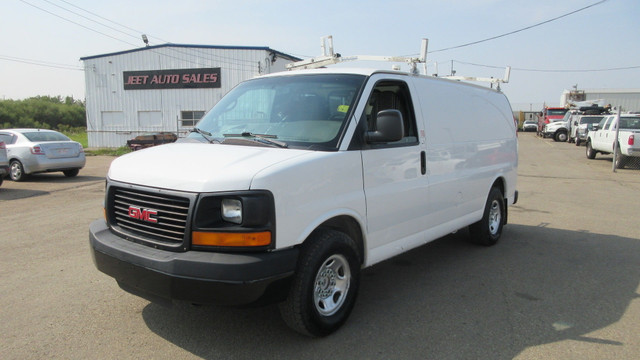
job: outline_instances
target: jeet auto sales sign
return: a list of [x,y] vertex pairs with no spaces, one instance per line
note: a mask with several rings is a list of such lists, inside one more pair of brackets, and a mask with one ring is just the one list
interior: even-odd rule
[[173,89],[204,88],[221,88],[220,75],[220,68],[199,68],[195,69],[154,70],[150,71],[123,71],[124,90]]

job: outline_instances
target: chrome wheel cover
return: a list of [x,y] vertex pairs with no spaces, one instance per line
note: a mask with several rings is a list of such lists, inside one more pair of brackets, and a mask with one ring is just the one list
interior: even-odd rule
[[316,310],[323,316],[330,316],[340,310],[346,299],[350,285],[351,273],[347,259],[342,255],[336,254],[326,259],[320,267],[314,281],[313,299]]
[[20,164],[16,162],[13,162],[10,168],[11,178],[14,179],[20,178],[22,175],[22,170]]
[[491,235],[493,236],[497,235],[500,228],[501,220],[501,211],[500,204],[498,200],[493,200],[490,207],[489,211],[488,224],[488,228]]

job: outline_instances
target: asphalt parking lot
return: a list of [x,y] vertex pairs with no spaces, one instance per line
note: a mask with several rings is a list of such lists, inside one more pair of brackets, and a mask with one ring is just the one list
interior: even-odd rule
[[596,160],[587,160],[581,147],[536,137],[533,133],[520,133],[519,202],[509,210],[509,222],[499,243],[490,249],[465,243],[463,230],[365,270],[356,307],[345,326],[328,338],[310,339],[291,332],[280,319],[276,306],[246,309],[183,306],[165,308],[119,290],[114,280],[96,270],[89,255],[88,224],[102,215],[104,180],[111,157],[88,157],[87,165],[76,178],[66,178],[60,173],[37,175],[25,182],[4,181],[0,190],[0,359],[111,359],[115,358],[172,359],[515,359],[639,359],[640,353],[640,225],[637,214],[640,203],[640,167],[611,171],[611,156],[598,156]]

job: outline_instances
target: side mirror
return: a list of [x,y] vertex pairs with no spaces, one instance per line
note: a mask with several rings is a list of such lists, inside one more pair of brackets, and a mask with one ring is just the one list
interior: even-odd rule
[[376,115],[375,124],[376,131],[368,131],[366,134],[366,141],[370,143],[382,143],[398,141],[404,137],[404,128],[402,114],[397,110],[382,110]]
[[576,125],[578,125],[578,123],[579,122],[575,121],[573,123],[574,127]]
[[593,124],[592,126],[592,130],[595,131],[597,131],[599,128],[599,124]]

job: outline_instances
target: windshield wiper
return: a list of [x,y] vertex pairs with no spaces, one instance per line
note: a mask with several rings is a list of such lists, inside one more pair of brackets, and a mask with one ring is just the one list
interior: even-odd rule
[[211,133],[201,129],[194,127],[191,131],[192,133],[195,132],[199,134],[204,138],[210,143],[219,143],[221,142],[217,140],[210,137],[213,135]]
[[249,132],[245,132],[238,134],[223,134],[223,136],[228,137],[240,137],[247,138],[245,137],[253,138],[254,141],[259,142],[265,144],[274,145],[282,148],[286,148],[289,146],[285,142],[273,140],[277,138],[277,135],[267,134],[257,134]]

